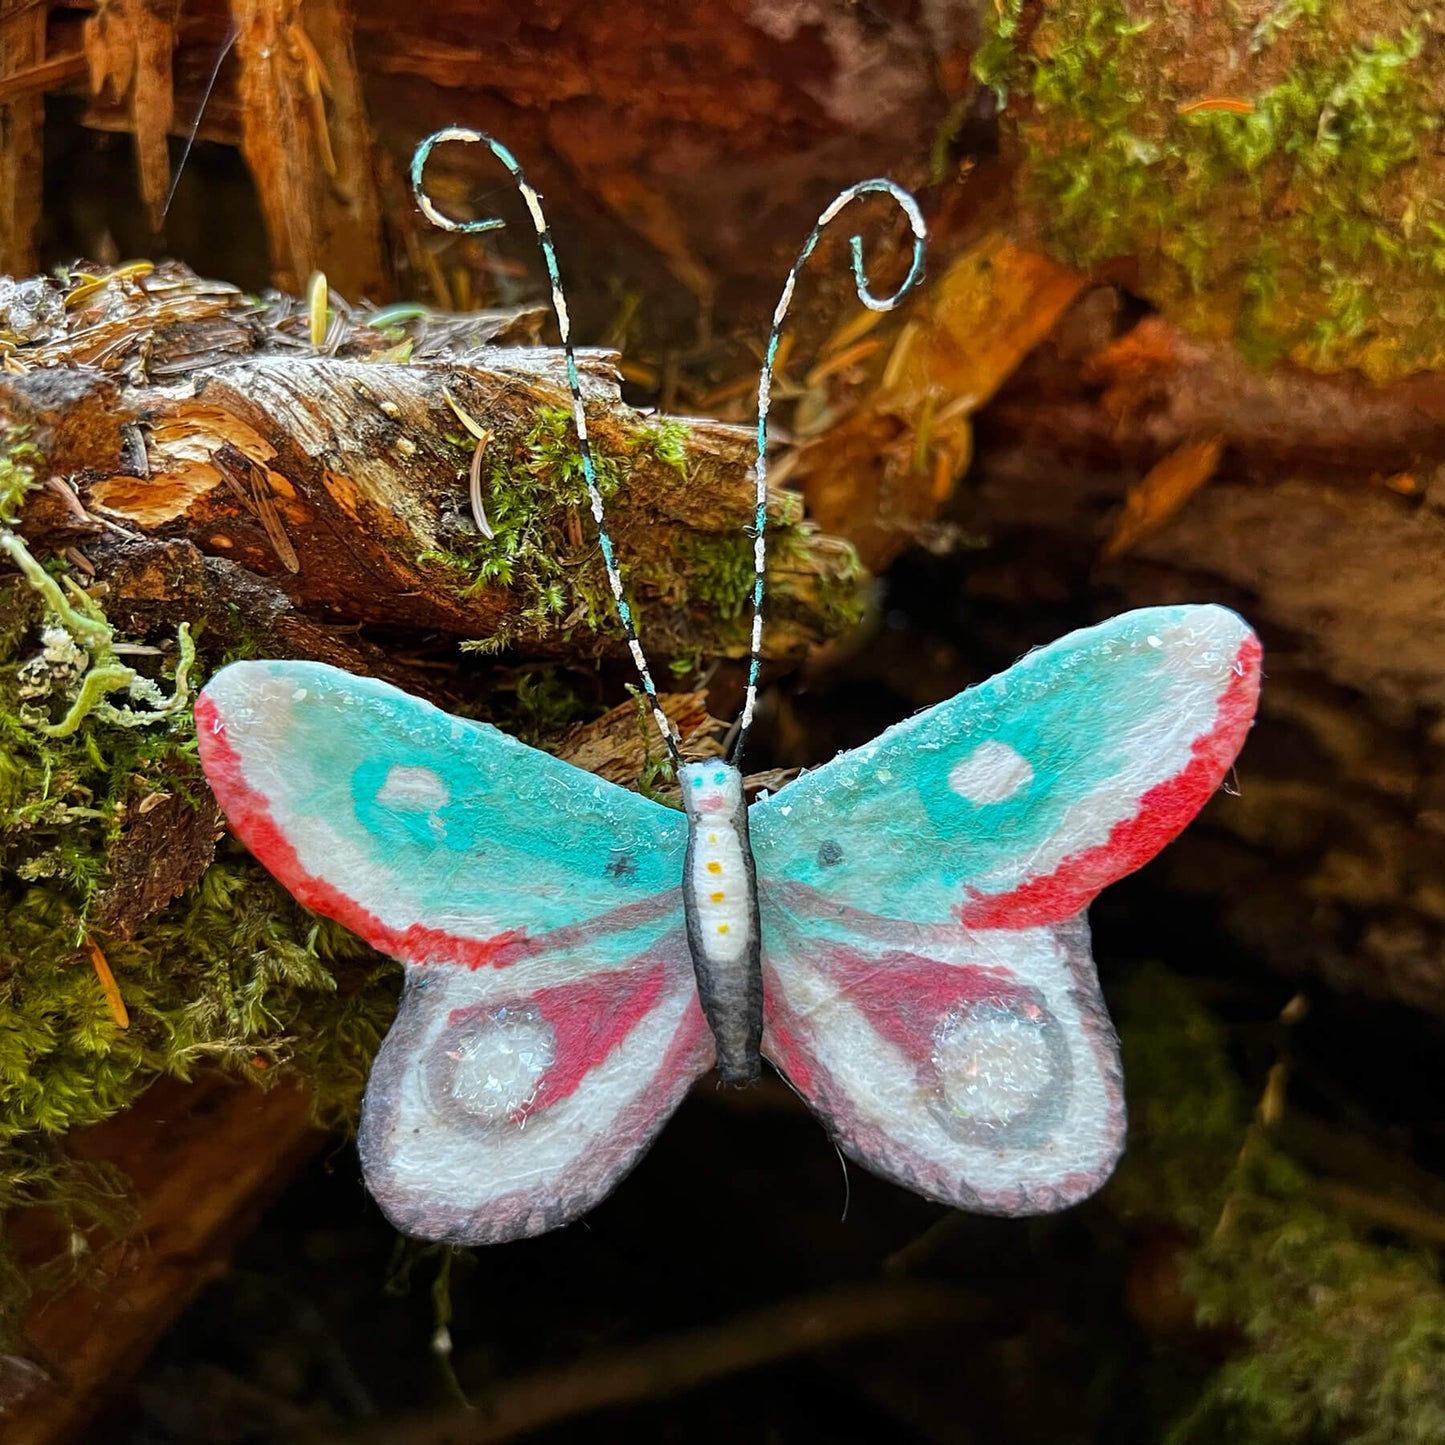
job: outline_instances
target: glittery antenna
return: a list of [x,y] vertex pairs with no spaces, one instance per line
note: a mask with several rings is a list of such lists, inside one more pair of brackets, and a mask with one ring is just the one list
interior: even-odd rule
[[910,271],[893,294],[880,298],[871,293],[864,266],[861,236],[851,237],[851,260],[856,291],[861,302],[872,311],[892,310],[917,281],[923,270],[926,227],[912,194],[887,179],[872,179],[855,184],[839,194],[820,215],[795,260],[775,308],[759,382],[755,465],[754,560],[755,571],[749,668],[745,702],[731,756],[732,765],[739,767],[747,735],[755,713],[762,641],[767,483],[766,451],[772,375],[784,323],[801,270],[814,249],[824,229],[854,199],[873,193],[886,193],[894,199],[907,216],[914,236],[913,255]]
[[432,134],[417,147],[411,166],[411,185],[419,208],[434,225],[451,232],[474,233],[502,228],[505,224],[499,217],[459,222],[439,212],[423,188],[423,172],[432,151],[438,144],[450,141],[485,144],[512,175],[533,221],[551,285],[551,296],[562,344],[583,473],[610,586],[630,651],[655,721],[674,767],[681,766],[679,739],[660,702],[623,589],[612,541],[606,526],[604,509],[588,434],[575,352],[570,337],[570,318],[561,283],[556,253],[537,192],[528,182],[519,163],[506,147],[484,132],[463,128],[448,128]]

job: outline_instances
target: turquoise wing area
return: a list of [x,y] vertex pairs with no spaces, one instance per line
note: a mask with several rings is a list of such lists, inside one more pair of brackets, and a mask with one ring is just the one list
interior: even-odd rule
[[262,862],[306,905],[341,921],[381,950],[410,963],[502,964],[543,945],[571,948],[585,935],[594,968],[636,954],[640,936],[678,922],[686,827],[681,815],[518,742],[490,726],[456,718],[395,687],[315,663],[246,661],[221,670],[201,694],[196,710],[203,768],[233,828]]
[[1042,927],[1071,919],[1108,883],[1139,866],[1183,828],[1223,780],[1248,732],[1257,699],[1261,648],[1245,621],[1220,606],[1150,608],[1120,616],[1029,654],[1008,671],[890,729],[872,743],[808,773],[750,809],[749,822],[761,889],[779,907],[809,920],[809,926],[844,936],[860,915],[977,929]]

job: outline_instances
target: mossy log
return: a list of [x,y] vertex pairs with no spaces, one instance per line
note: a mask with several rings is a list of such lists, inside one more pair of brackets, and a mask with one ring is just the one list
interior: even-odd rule
[[1445,91],[1445,31],[1440,16],[1408,0],[1371,0],[1354,6],[1252,0],[1237,6],[1182,7],[1153,0],[1011,0],[985,9],[986,38],[974,68],[1008,102],[1000,130],[1019,236],[1035,238],[1060,260],[1083,267],[1111,265],[1140,293],[1197,336],[1230,340],[1256,364],[1285,359],[1322,371],[1360,370],[1378,382],[1444,366],[1441,201],[1445,167],[1437,138]]
[[[274,621],[257,613],[256,577],[302,613],[331,622],[449,633],[493,650],[517,644],[535,655],[588,658],[615,646],[618,630],[581,479],[560,353],[491,342],[535,323],[535,313],[429,319],[421,346],[388,326],[340,316],[316,347],[297,342],[294,310],[281,301],[262,314],[235,291],[170,268],[150,275],[80,277],[67,300],[38,281],[37,320],[9,353],[13,375],[0,390],[0,425],[28,448],[28,467],[46,487],[27,503],[22,531],[36,548],[79,547],[101,581],[120,570],[119,598],[183,617],[188,600],[210,616],[230,612],[230,632],[272,633]],[[592,438],[615,544],[652,651],[665,655],[742,650],[751,577],[752,437],[739,427],[642,415],[621,404],[614,357],[591,351],[580,358]],[[836,628],[858,605],[858,573],[849,550],[804,525],[794,499],[776,492],[769,503],[774,564],[766,648],[777,656],[796,652]],[[201,553],[210,597],[175,595],[187,549]],[[467,500],[474,460],[482,518]]]

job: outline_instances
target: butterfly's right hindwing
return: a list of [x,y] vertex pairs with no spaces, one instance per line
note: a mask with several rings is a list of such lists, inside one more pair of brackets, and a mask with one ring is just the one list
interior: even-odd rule
[[766,1028],[764,1050],[821,1118],[840,1147],[864,1166],[918,1193],[970,1211],[1015,1215],[1051,1212],[1092,1194],[1110,1174],[1124,1144],[1125,1117],[1117,1043],[1096,979],[1084,914],[1058,926],[984,933],[877,928],[842,939],[781,909],[764,894]]
[[565,1223],[603,1198],[639,1156],[713,1053],[697,1001],[678,890],[686,837],[681,816],[520,743],[492,728],[453,717],[396,688],[317,663],[238,663],[217,673],[195,708],[203,767],[235,832],[302,903],[341,922],[407,966],[401,1010],[373,1066],[359,1138],[368,1186],[397,1226],[421,1237],[477,1244],[529,1235]]

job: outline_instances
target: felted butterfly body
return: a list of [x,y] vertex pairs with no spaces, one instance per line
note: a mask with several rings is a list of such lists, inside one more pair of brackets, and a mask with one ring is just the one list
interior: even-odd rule
[[202,764],[236,832],[303,903],[340,921],[407,966],[401,1010],[372,1070],[359,1139],[368,1186],[397,1227],[417,1236],[478,1245],[535,1234],[572,1220],[602,1199],[641,1155],[694,1080],[720,1058],[733,1078],[756,1072],[759,1045],[858,1162],[927,1196],[965,1208],[1015,1214],[1052,1210],[1087,1195],[1109,1175],[1123,1140],[1117,1049],[1094,973],[1083,909],[1104,885],[1141,864],[1188,822],[1228,771],[1251,723],[1258,687],[1259,643],[1237,615],[1213,606],[1131,612],[1030,654],[1006,673],[914,717],[744,810],[737,770],[718,763],[683,768],[684,815],[381,683],[308,662],[239,662],[214,677],[197,705]]

